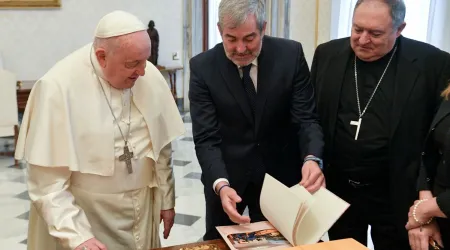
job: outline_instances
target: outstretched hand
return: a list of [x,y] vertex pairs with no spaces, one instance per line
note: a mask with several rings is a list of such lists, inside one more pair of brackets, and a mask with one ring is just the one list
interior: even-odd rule
[[228,186],[226,186],[220,190],[220,197],[222,205],[223,208],[225,212],[229,217],[232,222],[239,224],[243,224],[250,223],[250,217],[239,214],[236,208],[236,204],[242,201],[242,200],[238,195],[234,189]]

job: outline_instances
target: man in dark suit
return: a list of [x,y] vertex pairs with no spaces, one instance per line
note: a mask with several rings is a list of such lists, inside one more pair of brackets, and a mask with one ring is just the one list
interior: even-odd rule
[[446,83],[444,67],[448,54],[430,45],[402,37],[401,33],[405,26],[404,20],[406,9],[402,0],[359,0],[355,7],[351,37],[332,41],[318,46],[314,56],[311,73],[312,82],[315,87],[317,104],[325,139],[324,160],[324,169],[328,189],[350,203],[350,207],[329,232],[330,239],[354,238],[366,245],[368,225],[371,225],[371,234],[375,249],[410,249],[407,232],[405,228],[409,208],[416,198],[416,184],[423,141],[440,99],[439,95]]
[[[197,157],[201,166],[206,204],[206,233],[203,240],[221,238],[214,227],[236,223],[244,223],[264,220],[259,204],[259,199],[265,173],[269,174],[288,186],[299,184],[303,185],[312,193],[325,184],[320,165],[323,145],[321,129],[316,114],[313,88],[310,83],[310,73],[301,46],[298,42],[264,36],[266,24],[263,0],[222,0],[219,7],[219,30],[224,42],[190,60],[190,83],[189,96],[194,140]],[[241,215],[247,205],[250,217]]]

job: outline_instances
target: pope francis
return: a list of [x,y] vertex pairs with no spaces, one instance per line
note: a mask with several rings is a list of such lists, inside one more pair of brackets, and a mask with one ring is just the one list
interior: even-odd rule
[[155,67],[146,61],[150,54],[150,41],[144,24],[131,14],[116,10],[101,19],[96,29],[94,41],[69,55],[60,61],[35,83],[31,92],[25,112],[16,149],[16,158],[25,160],[28,164],[28,187],[31,204],[28,238],[28,250],[58,250],[62,249],[91,250],[107,249],[112,250],[148,249],[160,246],[159,225],[164,222],[164,238],[168,237],[175,215],[174,181],[171,165],[171,141],[184,133],[184,126],[166,81]]

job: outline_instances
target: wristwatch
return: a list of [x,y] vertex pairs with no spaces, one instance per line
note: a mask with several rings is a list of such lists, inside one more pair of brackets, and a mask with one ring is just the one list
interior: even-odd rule
[[323,170],[323,160],[317,157],[313,156],[309,156],[305,157],[303,164],[304,163],[307,161],[314,161],[318,164],[320,169]]

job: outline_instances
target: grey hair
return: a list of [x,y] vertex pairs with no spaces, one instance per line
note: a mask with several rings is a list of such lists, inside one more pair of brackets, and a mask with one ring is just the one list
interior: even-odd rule
[[[381,0],[386,4],[387,4],[390,10],[390,14],[392,19],[394,29],[398,29],[404,22],[406,13],[406,8],[405,4],[403,0]],[[354,11],[361,4],[368,0],[358,0],[355,6]]]
[[245,22],[248,16],[249,15],[253,14],[256,16],[257,24],[259,31],[263,31],[262,30],[266,21],[265,10],[265,5],[264,0],[221,0],[219,7],[219,26],[222,28],[224,24],[224,20],[226,16],[231,16],[231,24],[233,28]]

